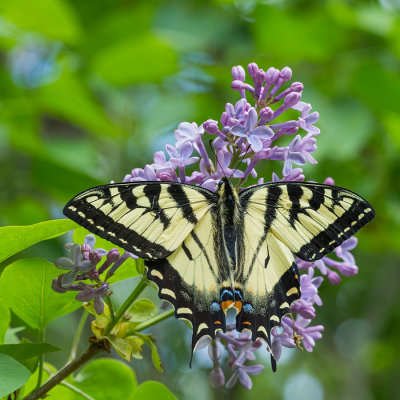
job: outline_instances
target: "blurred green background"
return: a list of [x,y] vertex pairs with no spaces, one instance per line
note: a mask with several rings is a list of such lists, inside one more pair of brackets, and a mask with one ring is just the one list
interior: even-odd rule
[[[231,66],[256,61],[261,68],[290,66],[294,71],[293,81],[304,82],[303,99],[320,112],[317,165],[305,168],[306,179],[320,181],[332,175],[337,185],[346,187],[366,197],[376,209],[377,218],[357,235],[360,240],[354,255],[361,270],[355,278],[345,278],[338,288],[324,282],[320,293],[325,305],[318,310],[315,322],[325,325],[324,338],[318,342],[314,353],[286,352],[275,375],[270,371],[268,359],[260,353],[260,362],[267,364],[266,371],[253,379],[254,389],[213,390],[207,380],[211,363],[204,352],[196,354],[193,369],[188,369],[190,333],[182,321],[166,321],[152,330],[157,339],[165,370],[163,374],[157,373],[150,362],[134,360],[133,365],[139,381],[154,379],[163,381],[179,399],[294,399],[400,399],[399,375],[400,369],[400,256],[400,178],[400,4],[398,0],[363,1],[339,0],[311,2],[306,0],[234,1],[157,1],[1,0],[0,10],[0,225],[24,225],[62,216],[61,209],[72,196],[84,189],[113,180],[120,181],[131,169],[151,162],[153,153],[172,140],[173,131],[181,121],[201,123],[210,117],[218,120],[226,102],[235,103],[239,96],[230,89]],[[47,342],[69,346],[76,324],[76,314],[52,322]],[[51,260],[64,254],[61,239],[38,244],[18,256],[40,256]],[[56,365],[62,365],[66,353],[48,359]],[[265,181],[270,180],[272,168],[265,164]],[[280,174],[282,165],[274,161],[273,170]]]

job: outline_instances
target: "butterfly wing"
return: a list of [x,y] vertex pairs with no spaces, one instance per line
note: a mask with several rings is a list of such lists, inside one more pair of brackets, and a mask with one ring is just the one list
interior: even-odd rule
[[220,288],[226,286],[231,287],[227,266],[227,260],[223,256],[219,244],[222,243],[221,232],[218,228],[216,215],[212,212],[207,212],[200,220],[178,248],[178,249],[165,259],[145,261],[148,271],[148,278],[157,284],[159,291],[159,297],[168,301],[174,305],[176,318],[189,320],[193,325],[192,348],[192,354],[199,340],[204,336],[215,337],[216,329],[226,330],[225,316],[220,303]]
[[178,248],[195,226],[216,200],[213,192],[204,189],[172,182],[155,182],[121,183],[111,184],[92,188],[81,193],[73,198],[64,208],[64,214],[90,231],[135,254],[144,259],[157,259],[166,257]]
[[247,189],[240,193],[240,199],[244,214],[243,225],[243,239],[245,255],[236,275],[237,286],[243,289],[243,307],[237,317],[237,330],[247,329],[252,330],[253,340],[259,336],[269,342],[270,331],[273,326],[280,325],[281,318],[290,311],[291,304],[300,297],[299,275],[294,256],[310,261],[318,260],[351,236],[375,216],[373,209],[364,199],[348,190],[332,186],[308,183],[287,182],[261,185]]

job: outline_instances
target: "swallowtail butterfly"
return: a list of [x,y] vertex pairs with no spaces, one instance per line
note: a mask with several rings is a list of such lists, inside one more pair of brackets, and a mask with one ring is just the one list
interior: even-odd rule
[[226,311],[232,307],[236,308],[236,327],[238,331],[250,330],[253,340],[262,337],[270,347],[270,332],[290,310],[291,304],[300,297],[299,273],[294,257],[312,262],[322,258],[355,233],[376,215],[371,205],[357,194],[343,188],[313,183],[285,182],[269,183],[251,187],[238,193],[227,177],[220,180],[216,193],[201,187],[172,182],[154,181],[110,184],[89,189],[75,196],[64,208],[64,214],[92,232],[137,255],[145,260],[148,278],[157,284],[160,298],[169,301],[175,308],[175,317],[190,320],[193,327],[192,354],[200,338],[207,336],[214,338],[217,330],[226,331]]

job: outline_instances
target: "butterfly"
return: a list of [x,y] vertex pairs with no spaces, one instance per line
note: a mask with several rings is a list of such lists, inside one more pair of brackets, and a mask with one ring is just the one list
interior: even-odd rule
[[159,297],[173,304],[176,318],[189,320],[193,326],[192,343],[192,354],[199,340],[206,335],[214,339],[218,330],[226,331],[226,314],[228,309],[236,309],[236,331],[250,330],[253,341],[259,338],[264,339],[270,349],[272,328],[280,325],[281,319],[290,312],[292,303],[300,298],[299,273],[295,257],[311,262],[321,259],[350,237],[375,216],[372,206],[360,196],[346,189],[317,183],[279,182],[257,185],[238,192],[225,176],[220,180],[216,192],[201,187],[174,182],[152,181],[128,183],[115,183],[91,188],[75,196],[64,208],[64,214],[90,231],[135,254],[145,260],[148,278],[158,286]]

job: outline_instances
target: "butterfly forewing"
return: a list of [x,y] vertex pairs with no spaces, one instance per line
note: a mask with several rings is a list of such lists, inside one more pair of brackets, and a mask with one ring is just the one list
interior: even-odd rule
[[243,191],[240,196],[241,201],[250,212],[260,214],[259,218],[263,220],[266,228],[280,240],[298,257],[307,261],[314,261],[320,259],[353,235],[364,225],[372,219],[375,215],[374,211],[369,203],[361,197],[351,191],[334,186],[310,183],[285,182],[261,185]]
[[123,183],[100,186],[85,191],[73,198],[64,208],[64,214],[92,232],[145,259],[152,259],[165,258],[179,246],[215,201],[215,194],[205,189],[194,189],[192,186],[166,182],[142,182],[138,183]]

